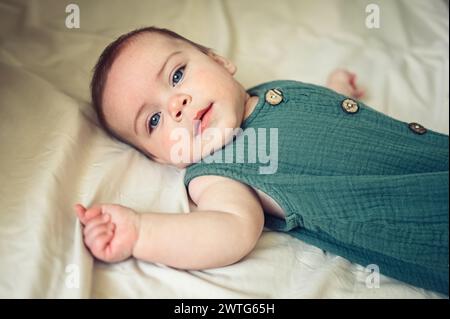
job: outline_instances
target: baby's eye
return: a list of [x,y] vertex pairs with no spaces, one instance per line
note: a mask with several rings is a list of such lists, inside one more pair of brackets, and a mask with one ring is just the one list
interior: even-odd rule
[[155,128],[156,128],[159,123],[161,111],[157,113],[153,114],[149,121],[148,126],[150,131]]
[[183,66],[176,70],[172,76],[172,86],[174,86],[180,82],[183,77],[184,73],[185,66]]

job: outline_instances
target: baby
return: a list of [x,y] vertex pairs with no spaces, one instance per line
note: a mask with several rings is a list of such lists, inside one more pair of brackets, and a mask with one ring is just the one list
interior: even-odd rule
[[[376,264],[382,273],[418,286],[448,294],[448,136],[433,132],[416,123],[407,124],[385,116],[359,101],[365,92],[355,83],[355,75],[345,70],[336,70],[328,78],[328,88],[294,81],[274,81],[246,90],[234,77],[236,66],[226,58],[169,30],[152,27],[133,31],[120,37],[106,48],[97,63],[91,85],[93,103],[101,124],[110,135],[132,146],[156,162],[186,168],[185,183],[196,209],[189,214],[137,213],[130,208],[111,204],[94,205],[86,208],[77,203],[75,210],[82,224],[85,244],[95,257],[106,262],[118,262],[131,257],[183,269],[202,269],[225,266],[237,262],[250,253],[255,246],[265,225],[272,229],[286,232],[304,241],[363,265]],[[275,163],[267,164],[267,152]]]

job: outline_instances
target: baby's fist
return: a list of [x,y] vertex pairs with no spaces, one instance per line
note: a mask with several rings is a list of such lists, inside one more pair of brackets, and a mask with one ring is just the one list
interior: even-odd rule
[[118,262],[126,259],[130,257],[139,234],[139,224],[140,220],[139,215],[129,208],[119,205],[95,205],[87,209],[78,204],[75,207],[76,212],[83,226],[83,236],[85,244],[94,256],[99,259],[106,262]]

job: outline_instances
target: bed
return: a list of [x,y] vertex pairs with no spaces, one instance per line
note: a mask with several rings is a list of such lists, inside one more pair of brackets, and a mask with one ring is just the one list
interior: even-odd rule
[[153,25],[171,29],[230,58],[238,67],[237,77],[246,88],[273,79],[290,79],[324,85],[329,72],[339,66],[354,71],[367,92],[365,103],[395,118],[410,122],[418,122],[430,129],[448,134],[449,86],[449,69],[448,2],[419,0],[338,1],[256,0],[239,1],[225,0],[159,1],[73,1],[79,8],[79,28],[66,22],[76,12],[66,6],[71,2],[52,0],[0,0],[0,297],[9,298],[449,298],[437,293],[408,285],[382,275],[377,277],[364,265],[357,265],[284,234],[265,230],[254,251],[240,262],[226,267],[201,271],[185,271],[132,259],[116,264],[107,264],[94,260],[84,246],[80,227],[73,210],[73,204],[116,203],[130,207],[139,212],[189,213],[190,207],[183,181],[184,171],[162,166],[149,160],[135,150],[108,137],[100,128],[90,104],[89,85],[91,70],[103,48],[119,35],[138,27]]

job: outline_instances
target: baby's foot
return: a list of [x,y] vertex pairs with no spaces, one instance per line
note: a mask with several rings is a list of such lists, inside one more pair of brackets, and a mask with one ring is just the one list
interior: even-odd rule
[[356,84],[356,74],[344,69],[335,69],[329,76],[327,80],[327,87],[341,94],[357,99],[361,99],[365,95],[365,91],[360,86]]

